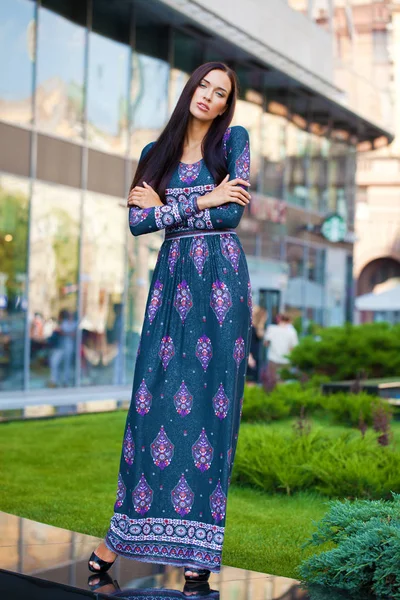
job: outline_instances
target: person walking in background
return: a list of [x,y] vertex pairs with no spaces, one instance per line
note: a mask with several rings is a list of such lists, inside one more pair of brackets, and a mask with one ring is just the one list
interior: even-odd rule
[[266,375],[266,387],[267,391],[271,391],[275,387],[279,380],[279,370],[290,363],[288,356],[293,348],[298,344],[298,336],[296,331],[291,322],[290,318],[285,314],[279,314],[277,317],[277,324],[273,324],[268,326],[265,332],[264,339],[264,345],[268,347],[268,361]]
[[[77,325],[76,321],[70,311],[64,309],[59,312],[58,322],[48,340],[48,345],[51,347],[49,360],[50,364],[50,387],[57,387],[62,385],[67,386],[71,384],[71,373],[73,369],[73,359],[75,348],[75,337]],[[60,374],[61,366],[63,366],[62,375]]]
[[267,310],[255,304],[253,311],[251,333],[250,352],[248,360],[247,377],[247,384],[252,385],[259,383],[260,370],[262,343],[265,331],[265,326],[268,316]]
[[220,572],[229,482],[237,444],[249,347],[252,300],[248,269],[243,249],[235,230],[249,201],[250,154],[248,132],[241,126],[230,127],[237,95],[236,74],[224,63],[214,62],[198,67],[187,82],[169,122],[157,141],[149,144],[143,149],[128,199],[130,231],[136,236],[164,229],[165,234],[151,282],[135,369],[131,404],[127,417],[122,448],[114,513],[105,539],[92,554],[88,564],[92,572],[103,572],[109,569],[118,555],[141,561],[183,566],[186,581],[207,581],[211,571]]

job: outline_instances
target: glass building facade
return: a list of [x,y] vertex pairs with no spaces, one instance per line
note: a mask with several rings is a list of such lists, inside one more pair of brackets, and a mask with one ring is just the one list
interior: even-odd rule
[[[238,232],[248,256],[255,301],[267,303],[270,291],[292,316],[324,324],[343,323],[350,316],[348,265],[352,255],[352,243],[330,244],[314,231],[325,215],[338,212],[353,231],[354,180],[356,135],[335,129],[334,117],[323,126],[315,120],[311,101],[301,116],[289,93],[282,94],[269,80],[269,70],[231,57],[229,44],[183,29],[155,2],[87,0],[78,3],[61,0],[1,0],[0,15],[0,392],[67,386],[117,385],[130,383],[150,281],[163,236],[161,232],[135,239],[129,234],[125,201],[142,147],[159,136],[193,68],[208,60],[225,60],[237,70],[241,91],[234,122],[248,128],[251,140],[253,201],[243,218]],[[65,329],[63,353],[55,331],[58,325]]]

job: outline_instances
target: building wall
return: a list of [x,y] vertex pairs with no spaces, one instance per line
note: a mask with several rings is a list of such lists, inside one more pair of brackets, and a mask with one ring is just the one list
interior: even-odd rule
[[[1,0],[0,21],[6,24],[0,46],[0,391],[43,388],[49,385],[110,385],[131,382],[150,281],[163,238],[163,232],[135,239],[128,235],[126,197],[141,150],[149,142],[158,138],[192,70],[207,59],[236,56],[238,49],[219,40],[210,42],[171,26],[172,20],[158,18],[142,4],[135,23],[130,12],[135,3],[115,2],[111,12],[108,3],[93,1],[91,14],[85,2],[79,4],[42,0],[40,8],[33,0]],[[280,295],[279,306],[288,309],[293,316],[326,324],[330,322],[327,294],[333,285],[328,250],[339,250],[351,258],[353,243],[331,244],[311,230],[330,212],[339,212],[353,231],[354,149],[334,128],[312,128],[313,112],[309,112],[310,122],[291,113],[289,97],[286,106],[273,101],[273,88],[255,87],[271,75],[257,65],[237,63],[242,92],[233,122],[249,129],[252,160],[251,177],[254,199],[238,230],[249,261],[255,301],[268,303]],[[73,348],[67,360],[56,361],[57,340],[51,335],[62,311],[69,311],[74,328]],[[347,294],[344,270],[340,271],[342,292]]]
[[[391,261],[398,261],[400,273],[400,148],[399,144],[400,126],[399,116],[400,106],[400,5],[385,3],[386,13],[380,25],[379,31],[386,48],[377,50],[373,51],[376,31],[365,25],[363,36],[369,41],[370,51],[355,47],[355,56],[363,54],[362,61],[370,73],[375,73],[377,84],[390,89],[394,103],[393,124],[395,131],[395,140],[390,146],[360,155],[358,162],[357,179],[358,187],[356,213],[356,231],[357,239],[354,252],[354,274],[357,281],[358,294],[368,293],[372,291],[375,284],[382,283],[386,277],[394,277],[397,272]],[[364,316],[368,319],[374,318],[372,313]],[[371,270],[370,264],[375,265],[376,273]],[[372,6],[363,5],[364,11]]]

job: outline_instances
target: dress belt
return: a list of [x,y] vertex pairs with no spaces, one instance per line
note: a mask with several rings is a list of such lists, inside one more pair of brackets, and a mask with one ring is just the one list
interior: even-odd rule
[[173,233],[174,232],[169,233],[165,233],[165,241],[172,239],[178,239],[184,237],[192,237],[208,235],[220,235],[226,233],[233,233],[237,235],[236,230],[232,228],[225,228],[227,229],[211,230],[200,230],[184,231]]

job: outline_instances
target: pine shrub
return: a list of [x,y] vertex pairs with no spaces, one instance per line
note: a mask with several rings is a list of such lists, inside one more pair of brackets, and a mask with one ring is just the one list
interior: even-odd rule
[[[374,501],[358,500],[354,502],[346,501],[330,501],[328,512],[317,525],[317,530],[306,544],[318,547],[329,543],[329,548],[305,560],[299,567],[300,577],[309,584],[323,586],[325,590],[335,588],[348,591],[353,599],[374,597],[375,598],[400,599],[400,495],[393,493],[391,501],[378,500]],[[311,586],[310,593],[312,600],[322,599],[322,589],[313,593]]]
[[400,455],[391,447],[382,447],[377,442],[378,434],[369,429],[363,438],[357,430],[352,430],[336,437],[327,431],[312,431],[304,436],[294,432],[282,433],[270,430],[269,426],[242,424],[240,432],[238,445],[232,477],[232,481],[238,484],[252,486],[269,493],[283,493],[290,495],[298,491],[311,490],[332,498],[362,498],[369,499],[390,498],[392,491],[400,493]]
[[299,383],[278,384],[272,392],[267,394],[260,386],[245,386],[242,420],[246,422],[258,423],[263,422],[269,422],[286,418],[290,416],[298,417],[302,409],[307,417],[314,415],[328,415],[334,423],[341,424],[358,428],[361,416],[367,426],[372,426],[374,422],[374,415],[379,414],[381,419],[386,420],[389,424],[393,410],[386,401],[362,392],[358,394],[344,393],[339,393],[328,396],[322,395],[318,388],[309,385],[305,386]]
[[400,324],[391,326],[387,323],[373,323],[355,326],[347,323],[344,327],[332,327],[320,329],[317,338],[310,335],[301,339],[299,345],[292,350],[291,357],[291,364],[302,372],[311,375],[325,375],[335,381],[355,379],[359,371],[364,370],[367,377],[392,377],[400,375]]

